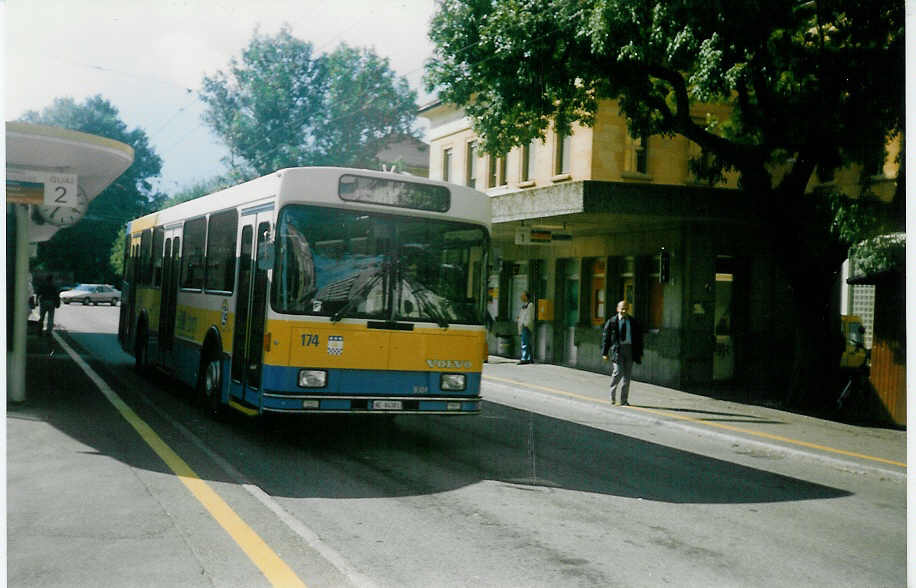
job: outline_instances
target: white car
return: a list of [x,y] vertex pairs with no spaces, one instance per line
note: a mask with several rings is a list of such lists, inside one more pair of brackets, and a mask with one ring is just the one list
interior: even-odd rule
[[114,306],[120,302],[121,292],[111,286],[102,284],[80,284],[74,288],[60,293],[60,299],[63,304],[68,304],[72,302],[80,302],[85,305],[91,304],[95,305],[99,303],[108,303]]

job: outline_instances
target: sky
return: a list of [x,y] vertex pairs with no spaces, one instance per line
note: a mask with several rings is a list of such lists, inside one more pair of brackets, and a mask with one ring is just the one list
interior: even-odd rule
[[368,47],[390,60],[391,68],[417,91],[420,106],[432,99],[422,88],[423,65],[432,54],[432,45],[426,34],[435,9],[435,0],[39,0],[7,0],[5,8],[5,120],[15,120],[28,110],[42,110],[59,97],[73,97],[78,103],[98,93],[115,105],[128,129],[143,128],[163,162],[162,177],[157,188],[167,194],[225,171],[221,159],[228,153],[202,122],[203,105],[198,96],[203,77],[228,68],[231,58],[239,58],[257,29],[264,35],[275,35],[285,23],[295,37],[310,42],[319,53],[329,52],[342,42],[355,47]]

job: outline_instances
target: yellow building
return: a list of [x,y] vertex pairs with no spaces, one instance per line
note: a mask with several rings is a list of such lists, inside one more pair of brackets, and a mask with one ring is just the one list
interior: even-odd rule
[[[468,119],[454,106],[437,102],[421,109],[421,116],[431,121],[430,177],[470,186],[494,195],[535,187],[552,186],[563,182],[588,180],[669,185],[699,185],[698,181],[689,169],[688,161],[702,157],[699,148],[682,136],[670,138],[658,136],[644,137],[630,137],[625,121],[618,113],[616,101],[606,101],[601,104],[593,127],[574,125],[571,135],[563,136],[550,131],[544,141],[535,140],[525,147],[514,149],[504,157],[489,156],[480,152]],[[727,114],[724,107],[695,108],[694,118],[698,120],[716,119]],[[738,177],[733,175],[717,186],[735,188]]]
[[[602,102],[593,127],[575,126],[568,137],[549,131],[546,137],[500,157],[480,153],[469,119],[456,106],[436,102],[421,109],[420,115],[430,121],[430,177],[477,188],[492,197],[494,223],[489,290],[494,298],[489,310],[494,321],[490,339],[491,351],[509,353],[515,334],[514,321],[521,291],[530,290],[538,309],[534,346],[536,360],[598,371],[608,369],[600,353],[601,327],[620,299],[626,299],[646,330],[644,360],[633,373],[637,379],[680,388],[761,377],[775,369],[772,362],[762,365],[753,350],[758,342],[779,340],[770,317],[790,305],[772,259],[762,251],[763,234],[751,201],[738,195],[736,176],[727,176],[714,186],[698,181],[689,162],[703,158],[698,147],[683,137],[631,137],[614,101]],[[721,106],[702,106],[693,111],[697,120],[713,120],[726,113]]]

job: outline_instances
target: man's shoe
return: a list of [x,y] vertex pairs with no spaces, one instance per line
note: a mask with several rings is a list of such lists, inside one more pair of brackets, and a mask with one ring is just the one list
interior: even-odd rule
[[624,401],[622,403],[621,401],[621,406],[630,406],[630,404],[628,402]]

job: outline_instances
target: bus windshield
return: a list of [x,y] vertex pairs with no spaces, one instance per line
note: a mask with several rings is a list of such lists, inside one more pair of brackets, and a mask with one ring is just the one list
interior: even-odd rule
[[343,318],[364,318],[391,321],[433,322],[445,327],[453,323],[481,325],[483,314],[482,274],[485,267],[488,238],[485,228],[466,223],[301,205],[284,207],[277,224],[276,258],[271,297],[273,309],[279,313],[325,316],[335,320]]

